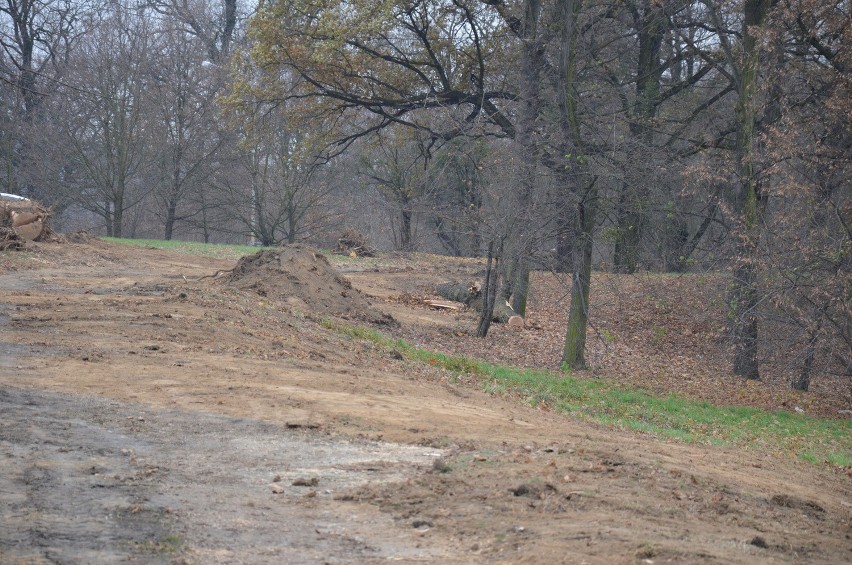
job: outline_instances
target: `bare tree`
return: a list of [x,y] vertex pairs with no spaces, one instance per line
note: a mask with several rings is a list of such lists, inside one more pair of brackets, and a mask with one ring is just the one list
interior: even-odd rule
[[146,190],[140,183],[141,173],[148,163],[146,129],[147,105],[150,100],[151,84],[149,68],[150,49],[148,23],[141,8],[112,5],[102,12],[97,27],[82,40],[73,63],[74,71],[65,87],[66,101],[63,111],[66,115],[65,132],[72,148],[73,174],[67,181],[76,185],[78,203],[104,219],[108,235],[122,237],[125,212],[139,202]]
[[362,152],[360,161],[363,174],[368,184],[374,186],[391,207],[391,224],[396,249],[403,251],[414,251],[416,247],[416,217],[418,202],[424,195],[430,182],[430,163],[429,140],[411,131],[393,128],[376,134],[370,142],[365,144],[368,149]]
[[206,0],[149,0],[150,6],[156,11],[173,19],[186,34],[195,36],[204,46],[209,62],[214,64],[224,62],[230,53],[238,20],[237,0],[221,0],[220,10],[213,8],[214,2]]
[[492,173],[490,162],[499,159],[495,144],[484,138],[473,139],[459,138],[447,143],[434,155],[430,169],[429,193],[427,203],[437,238],[446,252],[455,256],[479,256],[483,250],[481,225],[483,220],[483,200],[488,186],[497,184],[499,176]]
[[[40,101],[48,92],[42,86],[53,89],[54,85],[43,84],[61,77],[64,72],[63,65],[70,53],[70,44],[77,38],[79,21],[87,6],[66,0],[4,0],[0,5],[0,24],[4,29],[0,36],[0,45],[4,56],[0,70],[3,80],[15,84],[20,94],[21,106],[25,119],[30,119],[37,108]],[[54,72],[47,72],[52,68]]]
[[[768,26],[776,39],[767,45],[767,60],[777,63],[767,68],[765,93],[770,110],[758,129],[766,168],[763,176],[772,180],[773,219],[765,227],[765,244],[761,247],[757,264],[761,294],[768,297],[773,310],[762,313],[767,322],[775,321],[774,335],[762,338],[770,350],[782,352],[786,365],[794,368],[791,383],[794,389],[808,390],[815,375],[845,375],[847,386],[852,385],[852,164],[848,158],[852,150],[852,110],[847,102],[852,95],[852,52],[847,48],[852,40],[852,30],[844,3],[800,0],[783,4],[769,14]],[[777,331],[780,321],[787,331]]]
[[238,173],[221,175],[219,181],[223,189],[218,197],[222,207],[233,221],[238,223],[240,233],[249,235],[251,239],[265,245],[294,242],[313,237],[328,228],[337,216],[325,206],[330,187],[323,177],[323,169],[328,160],[319,148],[322,144],[322,132],[310,132],[301,127],[297,117],[287,112],[283,106],[231,101],[232,123],[239,124],[241,129],[241,140],[237,149]]
[[4,191],[14,193],[21,192],[50,204],[61,206],[61,196],[51,189],[57,178],[44,178],[38,146],[39,137],[51,128],[49,112],[40,112],[43,101],[56,91],[67,71],[67,66],[74,45],[87,27],[88,14],[95,8],[91,3],[66,0],[3,0],[0,4],[0,78],[3,110],[0,151],[4,162]]
[[158,155],[156,161],[159,172],[155,195],[163,210],[164,238],[172,239],[176,223],[191,218],[203,211],[198,198],[193,198],[191,193],[200,191],[218,167],[217,156],[225,138],[220,130],[219,110],[215,102],[224,85],[210,66],[203,64],[205,54],[198,41],[188,40],[183,30],[167,26],[160,30],[151,69],[152,110],[158,113],[160,120],[151,120],[152,126],[148,133],[152,154]]

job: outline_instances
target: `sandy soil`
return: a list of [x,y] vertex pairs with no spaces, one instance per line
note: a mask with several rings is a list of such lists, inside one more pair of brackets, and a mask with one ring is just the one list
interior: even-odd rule
[[[363,563],[392,561],[442,563],[840,563],[852,561],[852,482],[843,472],[759,453],[662,442],[646,436],[612,431],[513,403],[324,329],[312,315],[309,301],[237,288],[209,275],[235,266],[229,261],[97,243],[34,245],[34,251],[0,256],[0,563],[136,562],[141,563]],[[454,331],[459,319],[385,299],[417,291],[457,267],[423,260],[402,266],[343,266],[356,288],[373,297],[374,308],[392,314],[402,331],[425,336],[429,327]]]

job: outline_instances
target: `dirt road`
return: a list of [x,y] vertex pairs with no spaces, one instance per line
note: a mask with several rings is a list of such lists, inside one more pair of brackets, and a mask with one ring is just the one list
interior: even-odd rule
[[[5,417],[1,449],[5,459],[0,486],[6,508],[3,513],[0,543],[6,560],[88,563],[125,561],[171,562],[175,555],[191,549],[193,560],[200,562],[314,562],[369,561],[411,557],[438,560],[447,557],[433,548],[418,548],[417,536],[407,530],[388,536],[394,527],[391,517],[370,506],[334,501],[334,495],[371,482],[403,480],[441,454],[436,449],[340,439],[250,419],[226,417],[208,413],[166,410],[86,396],[62,394],[7,387],[0,394],[0,409]],[[281,494],[272,494],[272,486],[281,487]]]
[[[549,563],[838,563],[852,561],[852,492],[848,475],[780,455],[671,443],[592,426],[495,397],[429,367],[414,365],[325,329],[311,315],[309,298],[278,297],[271,282],[262,289],[238,289],[206,276],[233,267],[234,262],[97,243],[35,246],[36,252],[0,256],[0,563],[367,563],[378,562],[481,563],[504,562]],[[411,292],[455,267],[426,264],[358,273],[354,284],[377,298]],[[450,323],[446,317],[373,298],[373,304],[411,327]]]

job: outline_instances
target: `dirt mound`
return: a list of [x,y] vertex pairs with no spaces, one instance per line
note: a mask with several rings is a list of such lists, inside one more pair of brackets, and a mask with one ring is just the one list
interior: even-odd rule
[[92,234],[85,230],[81,230],[59,236],[58,241],[61,243],[88,244],[97,239],[97,236]]
[[227,284],[243,290],[250,290],[270,299],[286,302],[296,311],[310,315],[331,315],[377,323],[390,323],[393,319],[388,315],[377,311],[360,291],[352,287],[351,283],[337,272],[320,252],[308,246],[296,244],[259,252],[242,258],[228,275],[219,279]]

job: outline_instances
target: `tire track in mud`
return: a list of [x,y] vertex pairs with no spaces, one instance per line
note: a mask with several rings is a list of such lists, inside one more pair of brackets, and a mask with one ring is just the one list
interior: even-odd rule
[[365,563],[400,559],[410,561],[453,561],[451,547],[421,547],[417,532],[397,528],[391,518],[369,505],[352,501],[345,493],[368,483],[404,480],[428,466],[442,453],[435,449],[374,442],[345,441],[317,431],[300,430],[244,418],[229,418],[209,413],[162,410],[91,397],[4,386],[0,390],[0,562],[67,563],[173,563],[177,562],[230,563],[298,562],[303,563]]
[[60,395],[4,387],[0,392],[0,500],[0,562],[27,561],[61,563],[112,562],[134,556],[141,557],[132,561],[160,563],[170,561],[142,549],[153,540],[166,539],[170,525],[153,509],[143,509],[138,504],[146,498],[150,485],[143,481],[131,480],[135,471],[125,458],[120,457],[121,446],[138,444],[133,439],[111,431],[98,424],[96,414],[103,411],[102,402],[64,398]]

